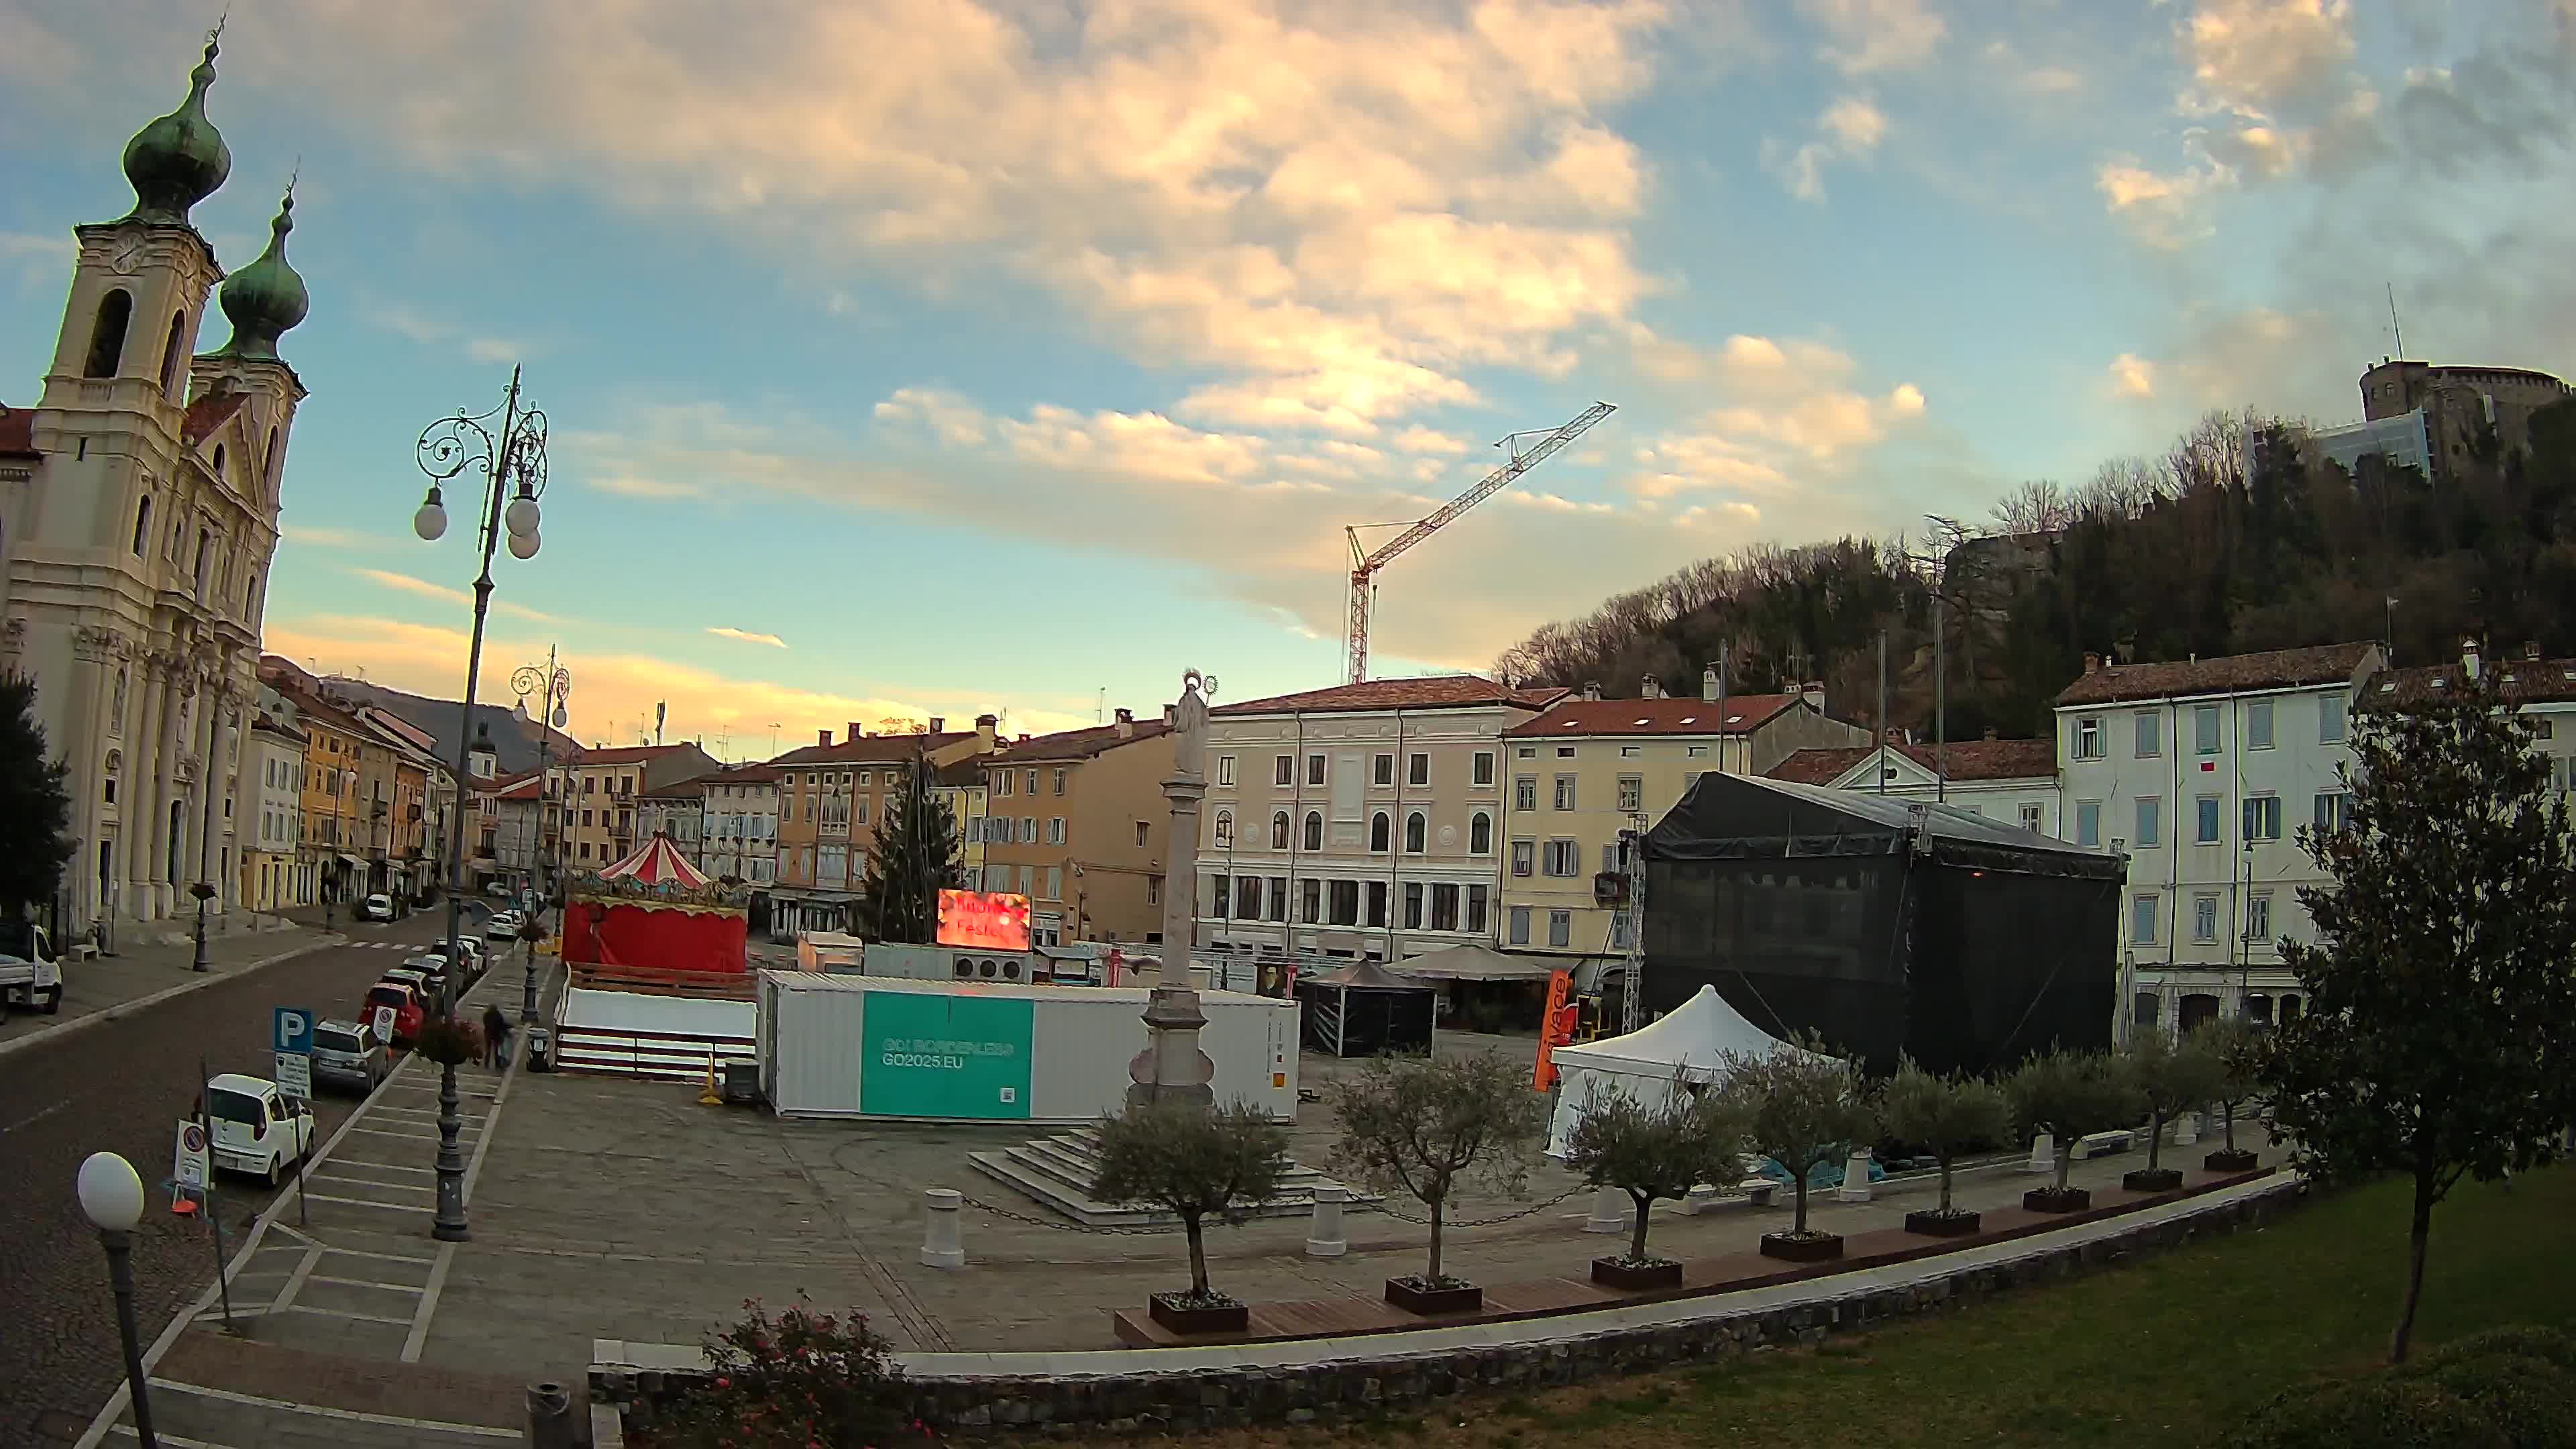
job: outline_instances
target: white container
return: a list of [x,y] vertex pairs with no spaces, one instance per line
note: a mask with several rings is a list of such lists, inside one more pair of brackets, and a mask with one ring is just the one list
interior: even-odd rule
[[[781,1116],[882,1117],[927,1120],[1057,1123],[1090,1121],[1123,1105],[1131,1062],[1146,1046],[1146,989],[916,981],[771,971],[760,975],[758,1037],[765,1094]],[[1298,1013],[1294,1002],[1237,993],[1210,992],[1199,997],[1207,1022],[1199,1038],[1217,1071],[1211,1085],[1219,1103],[1250,1102],[1281,1120],[1294,1120],[1296,1106]]]
[[860,973],[865,942],[859,937],[836,932],[810,931],[799,934],[797,943],[798,970],[809,973],[854,974]]

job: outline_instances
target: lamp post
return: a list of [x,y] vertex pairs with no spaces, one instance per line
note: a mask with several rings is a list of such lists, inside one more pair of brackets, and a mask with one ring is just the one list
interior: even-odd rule
[[208,879],[214,821],[214,796],[218,784],[217,759],[223,747],[224,716],[215,700],[208,700],[207,753],[198,768],[200,788],[203,793],[200,844],[199,878],[189,889],[197,904],[194,927],[194,950],[191,971],[202,975],[209,970],[207,951],[207,915],[209,902],[218,892]]
[[[536,877],[545,854],[547,816],[553,808],[549,788],[551,739],[553,731],[568,725],[569,672],[557,666],[555,650],[551,649],[545,667],[523,666],[512,673],[512,691],[518,696],[517,713],[526,719],[526,699],[533,693],[543,694],[539,719],[540,753],[537,837],[531,851],[532,877]],[[541,908],[532,906],[521,930],[524,974],[520,1021],[523,1027],[533,1026],[538,1021],[535,946],[542,937]]]
[[[492,560],[506,529],[511,556],[526,561],[539,552],[540,497],[546,485],[546,418],[541,410],[520,408],[520,371],[515,366],[502,407],[475,416],[461,411],[425,427],[416,444],[416,463],[432,482],[413,522],[418,537],[435,542],[446,531],[447,521],[440,485],[472,469],[482,472],[485,491],[477,516],[480,569],[474,587],[473,620],[460,717],[448,856],[447,960],[458,961],[462,928],[463,829],[469,805],[471,732],[464,724],[472,718],[485,628],[493,587]],[[456,1063],[442,1063],[438,1123],[440,1142],[435,1158],[436,1206],[431,1235],[444,1242],[468,1239]],[[457,973],[449,972],[441,985],[440,1016],[452,1017]],[[498,415],[499,435],[485,425]]]
[[76,1193],[83,1212],[98,1229],[108,1258],[136,1434],[144,1449],[157,1449],[158,1443],[150,1419],[147,1385],[135,1315],[133,1283],[130,1265],[130,1239],[141,1218],[145,1203],[143,1185],[131,1164],[117,1153],[100,1151],[86,1159],[77,1173]]

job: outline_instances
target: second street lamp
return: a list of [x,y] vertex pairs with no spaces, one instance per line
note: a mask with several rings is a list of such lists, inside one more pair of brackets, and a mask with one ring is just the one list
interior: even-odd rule
[[[432,482],[414,520],[415,533],[426,542],[442,537],[448,525],[441,485],[475,469],[483,474],[484,493],[477,516],[480,571],[474,584],[472,628],[454,765],[455,795],[449,823],[446,949],[451,969],[460,960],[465,820],[470,811],[472,722],[486,622],[493,588],[492,560],[506,531],[511,555],[524,561],[538,553],[539,498],[546,487],[546,418],[541,410],[520,407],[520,370],[514,368],[502,407],[475,416],[460,412],[429,425],[416,443],[416,463]],[[468,1239],[456,1063],[442,1063],[437,1124],[440,1138],[435,1160],[436,1206],[431,1235],[442,1241]],[[458,970],[445,972],[438,1005],[441,1018],[453,1018]],[[498,417],[498,435],[485,426]]]
[[[542,692],[543,698],[538,718],[540,742],[537,801],[538,832],[530,853],[531,879],[543,878],[548,817],[553,805],[550,789],[550,746],[554,731],[568,725],[569,672],[556,664],[553,649],[544,668],[533,665],[521,667],[512,674],[512,690],[518,697],[517,714],[526,719],[526,700],[530,694]],[[526,910],[521,933],[525,973],[520,1021],[523,1027],[533,1027],[538,1019],[534,948],[543,937],[542,908],[525,897],[544,898],[532,891],[523,893],[522,907]],[[546,894],[551,894],[551,881],[547,881]]]

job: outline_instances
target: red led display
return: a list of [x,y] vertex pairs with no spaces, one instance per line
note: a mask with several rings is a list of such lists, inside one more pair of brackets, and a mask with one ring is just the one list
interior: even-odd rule
[[1030,906],[1027,896],[952,890],[939,891],[937,945],[1008,951],[1027,951],[1030,940]]

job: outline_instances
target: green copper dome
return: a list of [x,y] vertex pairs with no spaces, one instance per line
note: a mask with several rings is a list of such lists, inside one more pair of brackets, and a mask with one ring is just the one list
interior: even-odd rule
[[226,143],[205,113],[206,93],[216,75],[213,63],[220,47],[210,35],[200,64],[191,72],[191,92],[178,109],[149,123],[130,140],[123,154],[123,169],[135,192],[138,203],[126,219],[168,225],[188,225],[190,208],[217,190],[228,176],[231,158]]
[[304,282],[286,259],[286,238],[292,227],[292,191],[290,187],[272,224],[272,241],[256,260],[226,278],[219,291],[220,306],[233,327],[230,339],[216,356],[274,359],[279,338],[306,318],[310,301]]

